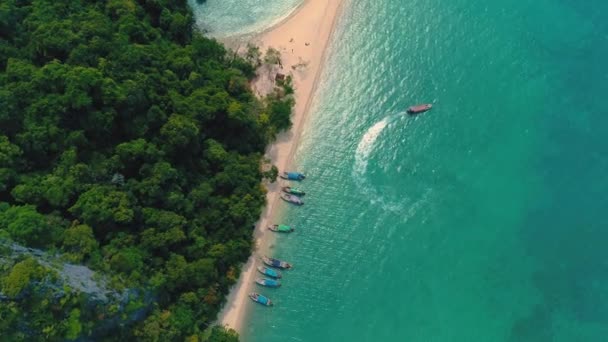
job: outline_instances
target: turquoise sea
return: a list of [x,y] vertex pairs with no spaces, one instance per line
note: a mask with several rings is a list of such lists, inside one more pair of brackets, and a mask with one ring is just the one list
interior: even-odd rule
[[[604,0],[519,0],[357,0],[349,3],[333,38],[326,66],[296,158],[297,168],[307,173],[305,207],[287,208],[283,221],[298,228],[294,234],[278,237],[272,255],[295,263],[294,269],[285,273],[281,289],[262,289],[277,305],[270,309],[252,304],[241,338],[245,341],[608,341],[608,331],[608,83],[608,3]],[[275,8],[280,2],[286,12],[298,2],[238,0],[265,9],[254,21],[267,22],[278,15]],[[414,118],[403,113],[410,104],[433,102],[434,110]]]

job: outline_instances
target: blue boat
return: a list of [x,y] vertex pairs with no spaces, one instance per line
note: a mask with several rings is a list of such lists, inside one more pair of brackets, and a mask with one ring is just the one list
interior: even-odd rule
[[277,279],[282,277],[281,273],[279,271],[266,267],[262,266],[258,266],[257,269],[259,272],[269,277]]
[[293,266],[290,263],[273,258],[270,258],[265,256],[261,258],[265,264],[271,267],[273,267],[281,269],[289,269]]
[[274,279],[260,278],[258,278],[254,281],[259,285],[268,287],[277,288],[281,286],[281,283],[278,281]]
[[282,178],[287,180],[291,180],[300,181],[305,179],[306,178],[305,175],[299,172],[284,172],[279,176]]
[[273,304],[273,302],[268,298],[260,294],[254,292],[249,294],[249,297],[254,301],[265,306],[272,306]]

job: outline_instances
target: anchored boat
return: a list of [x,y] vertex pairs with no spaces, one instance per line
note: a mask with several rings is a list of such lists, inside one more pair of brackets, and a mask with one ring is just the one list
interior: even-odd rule
[[280,177],[287,180],[291,180],[300,181],[305,179],[306,178],[305,175],[299,172],[284,172],[278,177]]
[[294,231],[295,229],[289,226],[285,225],[271,225],[273,226],[269,226],[268,229],[275,232],[284,233],[290,233]]
[[292,204],[300,206],[304,204],[304,202],[298,197],[294,195],[290,194],[282,193],[281,196],[282,199],[287,202]]
[[265,256],[261,258],[265,264],[271,267],[273,267],[281,269],[289,269],[293,266],[290,263],[273,258],[270,258]]
[[258,278],[254,281],[258,284],[262,286],[274,288],[277,288],[281,286],[281,284],[279,281],[272,279],[262,278]]
[[267,267],[262,266],[258,266],[257,269],[259,272],[269,277],[276,279],[282,278],[282,274],[278,271]]
[[250,293],[249,296],[253,301],[263,305],[266,306],[272,306],[274,303],[268,298],[258,293],[252,292],[254,293]]
[[306,193],[298,188],[286,186],[287,187],[282,187],[282,191],[288,194],[290,194],[298,196],[304,196],[305,194]]
[[425,112],[431,109],[432,108],[432,104],[422,104],[420,105],[412,106],[407,109],[407,113],[412,114],[417,114]]

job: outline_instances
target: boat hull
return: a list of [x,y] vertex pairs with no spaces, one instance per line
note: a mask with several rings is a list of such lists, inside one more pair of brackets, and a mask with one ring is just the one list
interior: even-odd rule
[[281,233],[290,233],[294,231],[295,229],[288,226],[274,225],[273,226],[269,226],[268,229],[274,232]]
[[255,293],[250,293],[249,296],[250,300],[251,299],[255,302],[264,306],[273,306],[274,303],[268,298],[262,295]]
[[293,204],[299,206],[303,205],[304,203],[303,201],[296,196],[295,195],[287,194],[281,194],[281,198],[285,201],[291,204]]
[[422,104],[424,105],[420,105],[412,106],[407,109],[407,113],[413,115],[423,113],[431,109],[432,108],[432,104]]
[[305,192],[298,189],[293,188],[289,187],[283,187],[282,190],[284,192],[287,194],[289,194],[297,196],[303,196],[306,194]]
[[277,288],[281,286],[281,284],[279,281],[271,279],[267,279],[259,278],[254,281],[259,285],[261,286],[273,288]]
[[257,270],[262,274],[269,277],[274,279],[278,279],[282,278],[282,274],[279,272],[275,270],[265,267],[258,267]]
[[284,261],[282,261],[277,259],[264,257],[263,259],[262,257],[263,262],[268,266],[281,269],[289,269],[293,266],[292,265]]
[[305,179],[306,178],[304,174],[297,172],[284,172],[278,176],[281,178],[287,180],[300,181]]

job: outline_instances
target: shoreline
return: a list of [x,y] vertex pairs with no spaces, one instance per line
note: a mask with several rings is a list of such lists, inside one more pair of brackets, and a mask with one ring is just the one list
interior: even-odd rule
[[210,37],[222,42],[225,45],[230,45],[228,43],[236,40],[241,41],[245,41],[249,42],[256,38],[261,36],[266,33],[280,26],[287,21],[297,14],[301,8],[305,6],[310,0],[303,0],[300,4],[296,6],[288,12],[283,15],[276,18],[265,25],[261,25],[256,29],[252,29],[248,31],[241,32],[237,32],[233,34],[229,34],[225,36],[215,36],[211,31]]
[[[286,171],[291,164],[316,90],[326,57],[327,47],[343,8],[346,0],[306,0],[284,18],[268,28],[257,33],[228,38],[223,41],[226,45],[236,42],[251,42],[260,47],[261,51],[265,51],[270,46],[280,51],[283,68],[280,72],[292,76],[296,103],[293,109],[291,130],[280,134],[275,142],[267,148],[266,155],[279,170],[279,172]],[[255,248],[247,262],[243,266],[239,279],[229,293],[226,303],[218,316],[217,322],[241,333],[246,315],[253,302],[249,301],[248,294],[254,286],[256,266],[262,263],[258,260],[266,253],[275,241],[275,237],[265,227],[283,211],[275,207],[280,201],[279,194],[282,181],[267,185],[267,203],[256,226],[254,234]],[[253,89],[257,92],[272,85],[274,81],[271,77],[273,73],[259,75],[254,82]],[[293,65],[301,66],[292,70]],[[301,63],[307,63],[303,68]]]

